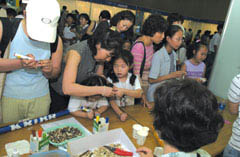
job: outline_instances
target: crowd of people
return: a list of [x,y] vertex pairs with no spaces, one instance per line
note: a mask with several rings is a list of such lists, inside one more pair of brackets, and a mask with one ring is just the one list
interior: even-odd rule
[[[221,39],[222,25],[218,25],[218,32],[210,39],[211,32],[207,31],[201,36],[200,30],[193,39],[192,29],[186,31],[182,25],[184,21],[183,16],[177,13],[170,13],[166,21],[161,15],[152,14],[146,19],[141,27],[141,34],[137,36],[134,33],[135,16],[129,9],[119,12],[112,16],[108,10],[101,11],[98,22],[91,20],[87,14],[76,11],[68,13],[66,5],[61,8],[56,0],[34,0],[22,5],[22,17],[0,18],[0,52],[1,56],[0,63],[0,72],[6,73],[6,79],[4,83],[3,94],[1,100],[3,123],[14,122],[22,119],[38,117],[68,109],[73,116],[91,119],[105,112],[108,108],[112,108],[121,121],[127,121],[128,115],[121,108],[139,103],[153,110],[155,129],[161,132],[160,136],[165,142],[165,154],[171,155],[173,153],[182,156],[216,140],[219,132],[223,125],[223,118],[218,112],[218,105],[215,96],[203,86],[204,78],[208,78]],[[143,157],[153,156],[151,151],[147,148],[141,148],[137,150]],[[238,95],[232,92],[229,96],[234,108],[239,101]],[[6,48],[10,42],[9,58],[3,58]],[[238,141],[232,138],[227,149],[234,147]],[[15,53],[31,57],[29,58],[16,58]],[[91,112],[84,112],[81,108],[88,108]]]

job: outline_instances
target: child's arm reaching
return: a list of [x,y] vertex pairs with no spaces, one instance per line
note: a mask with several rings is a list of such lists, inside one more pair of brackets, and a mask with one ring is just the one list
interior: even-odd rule
[[108,106],[102,106],[96,110],[95,111],[95,116],[99,114],[100,114],[100,115],[108,109]]
[[128,115],[122,111],[116,103],[115,100],[110,100],[111,107],[112,107],[114,111],[119,117],[121,121],[125,121],[126,120]]
[[132,90],[127,89],[123,88],[114,88],[114,94],[115,92],[116,96],[121,97],[124,95],[125,95],[136,98],[141,98],[142,96],[143,90],[142,89]]
[[81,117],[86,118],[93,119],[94,115],[94,112],[92,110],[89,112],[85,112],[80,110],[76,110],[78,111],[70,112],[70,114],[77,117]]

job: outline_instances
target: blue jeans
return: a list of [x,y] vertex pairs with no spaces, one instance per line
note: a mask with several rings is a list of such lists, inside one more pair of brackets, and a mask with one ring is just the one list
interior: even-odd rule
[[237,150],[232,147],[228,144],[225,148],[224,150],[223,157],[240,157],[240,151]]

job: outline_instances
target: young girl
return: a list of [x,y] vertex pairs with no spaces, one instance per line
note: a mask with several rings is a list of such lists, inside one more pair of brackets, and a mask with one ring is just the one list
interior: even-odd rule
[[130,105],[134,105],[134,98],[140,98],[142,94],[142,91],[139,79],[137,76],[132,73],[128,72],[132,69],[133,63],[133,58],[132,54],[128,51],[124,50],[121,50],[123,51],[113,58],[113,71],[108,74],[108,81],[114,84],[115,88],[114,86],[113,88],[116,98],[115,100],[111,100],[110,103],[113,109],[117,114],[120,118],[121,121],[125,121],[127,117],[127,114],[122,111],[119,107],[122,107]]
[[181,70],[186,72],[187,74],[185,75],[189,78],[192,78],[202,83],[206,81],[204,78],[205,76],[206,66],[204,62],[202,62],[206,59],[208,50],[206,45],[202,43],[199,41],[198,41],[192,45],[189,49],[189,50],[194,56],[190,59],[188,60],[182,65]]
[[176,54],[174,50],[176,50],[181,46],[183,38],[183,30],[177,25],[171,25],[165,33],[164,46],[153,55],[152,64],[149,75],[149,80],[148,78],[150,85],[147,94],[147,98],[149,102],[153,102],[153,96],[156,88],[166,80],[176,78],[181,78],[184,74],[185,76],[185,71],[176,71]]
[[[96,115],[102,114],[103,112],[107,110],[108,106],[108,102],[105,97],[102,97],[102,95],[95,95],[91,96],[81,97],[71,96],[70,99],[68,106],[68,109],[72,115],[79,117],[87,118],[91,119]],[[97,75],[92,75],[94,76],[91,76],[87,79],[82,82],[82,85],[89,86],[108,86],[112,87],[114,85],[107,83],[106,79],[102,77]]]

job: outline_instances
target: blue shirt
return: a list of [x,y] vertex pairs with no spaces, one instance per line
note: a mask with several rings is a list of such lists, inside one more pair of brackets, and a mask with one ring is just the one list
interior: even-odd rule
[[[49,86],[48,81],[43,74],[40,69],[19,69],[10,72],[7,74],[5,84],[4,91],[3,95],[7,97],[19,99],[30,99],[40,97],[45,95],[49,93]],[[9,58],[11,59],[15,59],[14,53],[22,54],[23,55],[32,54],[35,56],[35,60],[42,60],[49,59],[51,55],[50,50],[50,44],[29,39],[23,30],[22,23],[20,23],[16,34],[11,44]]]
[[[151,70],[150,68],[149,78],[156,79],[161,76],[167,75],[171,72],[177,71],[176,70],[176,54],[174,50],[171,51],[173,52],[169,55],[165,47],[165,46],[161,48],[161,49],[154,53],[152,61]],[[162,83],[165,81],[163,81],[161,82],[150,84],[148,89],[147,96],[148,101],[153,102],[154,96],[153,97],[156,88]],[[171,57],[172,59],[172,67],[171,64]],[[172,57],[170,56],[171,54],[172,56]]]

